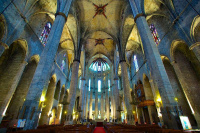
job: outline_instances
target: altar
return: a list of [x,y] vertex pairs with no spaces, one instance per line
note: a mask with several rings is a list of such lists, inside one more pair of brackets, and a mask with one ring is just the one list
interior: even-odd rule
[[103,125],[104,119],[97,119],[95,120],[96,122],[96,126],[99,127],[103,127]]

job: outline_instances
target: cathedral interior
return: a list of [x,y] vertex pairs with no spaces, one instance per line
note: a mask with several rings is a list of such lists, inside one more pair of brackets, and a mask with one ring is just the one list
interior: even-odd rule
[[190,124],[192,129],[199,129],[200,123],[200,77],[200,0],[0,0],[0,124],[1,122],[0,131],[4,128],[16,127],[16,123],[20,120],[23,126],[20,129],[24,130],[35,129],[39,126],[46,125],[72,125],[81,123],[83,125],[91,124],[96,125],[102,122],[105,127],[106,124],[137,125],[152,125],[152,124],[164,126],[168,129],[183,129],[182,117],[186,117]]

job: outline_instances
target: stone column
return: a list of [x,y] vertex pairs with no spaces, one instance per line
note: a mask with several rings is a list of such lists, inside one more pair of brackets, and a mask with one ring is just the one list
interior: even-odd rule
[[89,119],[92,119],[92,110],[93,96],[93,88],[91,86],[90,93],[90,97],[89,110]]
[[88,102],[89,96],[89,92],[87,84],[85,84],[86,89],[85,102],[85,106],[84,104],[85,108],[84,111],[85,109],[84,113],[84,117],[85,115],[84,119],[87,119],[88,115]]
[[[16,84],[18,84],[10,102],[8,108],[6,112],[7,116],[6,115],[6,120],[11,120],[11,118],[14,119],[18,119],[18,117],[20,109],[22,106],[25,100],[28,90],[34,74],[35,72],[36,66],[37,68],[37,63],[36,63],[33,61],[31,61],[31,63],[30,61],[24,70],[23,75],[22,73],[21,79],[19,78],[17,74],[18,79],[20,79],[19,83]],[[11,77],[10,75],[9,78]],[[3,76],[2,74],[1,76]],[[12,85],[11,83],[10,85]],[[9,93],[11,93],[10,91]],[[9,88],[10,90],[10,87]]]
[[[5,96],[0,103],[1,103],[0,108],[0,115],[1,113],[0,118],[0,124],[5,114],[5,112],[6,112],[10,102],[15,91],[18,83],[19,83],[19,81],[23,73],[23,71],[25,67],[27,64],[27,63],[28,62],[24,61],[20,64],[19,64],[20,66],[18,70],[18,71],[14,77],[12,77],[12,85],[8,86],[10,87],[8,92],[5,94],[6,91],[2,92],[3,95],[3,92]],[[4,85],[0,84],[3,86],[6,86]]]
[[61,118],[63,106],[62,104],[58,104],[58,108],[57,106],[58,109],[56,119],[60,120],[59,121],[59,124],[61,124]]
[[190,46],[190,50],[193,50],[194,53],[199,61],[200,61],[200,43],[198,42]]
[[98,89],[96,89],[95,92],[95,119],[98,119]]
[[106,88],[105,91],[106,95],[105,98],[106,110],[106,114],[107,122],[109,122],[110,114],[110,108],[109,103],[110,105],[109,100],[109,95],[108,88]]
[[84,97],[83,102],[84,100],[83,105],[83,117],[81,118],[86,119],[87,118],[86,115],[86,111],[87,107],[85,106],[87,106],[87,102],[88,92],[87,84],[84,84],[84,89],[85,87],[84,91],[85,89],[84,94],[85,92]]
[[143,119],[142,110],[141,109],[143,108],[138,108],[137,106],[137,114],[138,118],[138,122],[140,125],[142,121],[142,124],[144,122]]
[[109,97],[109,105],[110,103],[112,104],[108,107],[111,107],[111,111],[110,115],[112,120],[113,120],[113,114],[114,116],[113,111],[113,104],[114,106],[113,101],[113,96],[112,89],[112,85],[110,86]]
[[[59,119],[59,124],[61,124],[62,114],[63,108],[63,104],[62,104],[64,99],[65,93],[65,88],[62,88],[60,95],[58,106],[57,117],[58,121]],[[66,85],[66,83],[64,84]],[[66,82],[67,82],[67,81],[66,80]],[[66,87],[67,86],[65,86],[65,87]]]
[[44,124],[48,125],[50,112],[52,108],[54,97],[54,95],[56,87],[56,80],[55,82],[53,78],[51,78],[47,92],[45,98],[46,100],[44,102],[45,107],[42,111],[41,116],[39,121],[39,125],[44,125]]
[[147,106],[148,108],[148,112],[150,120],[150,124],[153,124],[154,122],[154,120],[152,114],[156,114],[153,112],[156,110],[152,109],[155,107],[153,106]]
[[101,114],[101,119],[105,118],[104,117],[104,111],[103,104],[104,106],[104,101],[103,97],[104,93],[105,92],[101,91],[101,102],[100,100],[101,104],[101,112],[100,110]]
[[146,123],[146,119],[144,113],[144,109],[142,108],[140,108],[142,114],[142,118],[143,124]]
[[84,104],[85,106],[84,99],[86,98],[84,98],[86,94],[85,85],[85,78],[82,77],[81,80],[81,86],[80,90],[81,88],[80,93],[79,107],[80,107],[82,111],[80,115],[80,119],[81,117],[83,120],[84,114]]
[[112,82],[111,89],[111,96],[110,94],[111,102],[112,107],[111,105],[112,109],[111,110],[113,115],[112,118],[113,123],[115,119],[115,102],[114,89],[114,85],[112,79],[111,82],[112,80],[111,84]]
[[162,125],[164,125],[163,118],[162,117],[158,115],[158,114],[162,113],[160,111],[160,104],[157,100],[159,97],[160,99],[160,96],[158,88],[155,88],[154,83],[154,82],[151,78],[150,76],[149,84],[150,83],[152,90],[153,96],[154,94],[154,100],[156,105],[156,109],[155,113],[156,111],[159,119],[160,120],[157,122],[161,122]]
[[129,0],[133,13],[134,18],[138,28],[141,38],[146,59],[151,73],[154,80],[155,80],[156,86],[158,89],[160,93],[162,100],[162,106],[163,104],[162,111],[163,119],[168,128],[171,128],[178,129],[178,126],[177,119],[179,119],[175,112],[174,112],[174,108],[177,107],[177,103],[176,103],[172,88],[166,72],[157,47],[156,46],[151,33],[147,22],[142,12],[141,5],[140,1],[130,0]]
[[[150,79],[144,78],[143,79],[143,86],[145,95],[145,99],[148,100],[154,101],[154,98],[151,86],[149,80]],[[154,107],[155,108],[154,104],[153,106],[151,105],[152,106],[147,106],[148,110],[148,112],[150,120],[150,124],[151,124],[157,120],[155,120],[152,118],[157,116],[155,116],[156,114]],[[154,116],[151,115],[154,114]]]
[[31,84],[27,95],[26,100],[22,108],[22,110],[26,110],[27,111],[22,111],[20,112],[20,116],[26,118],[26,124],[25,122],[24,130],[31,129],[35,129],[37,126],[39,116],[40,112],[40,109],[38,109],[42,92],[42,90],[48,86],[48,80],[51,74],[52,64],[53,66],[54,60],[56,55],[60,40],[64,25],[66,22],[68,14],[72,1],[73,0],[66,0],[64,1],[58,0],[58,5],[56,17],[53,24],[51,31],[49,35],[48,40],[40,57],[40,60],[37,67]]
[[127,69],[127,65],[125,61],[122,61],[120,62],[121,66],[122,84],[124,92],[124,99],[127,112],[127,117],[126,115],[127,121],[128,124],[132,124],[131,118],[130,120],[132,114],[132,110],[133,108],[131,104],[130,104],[132,101],[130,90],[128,75]]
[[74,60],[72,68],[72,74],[71,78],[70,87],[69,91],[68,100],[67,100],[69,104],[68,106],[67,115],[69,117],[69,121],[67,123],[67,121],[64,123],[69,124],[73,124],[73,116],[72,118],[73,109],[75,102],[76,98],[75,100],[76,96],[76,90],[78,86],[77,82],[78,80],[78,75],[79,65],[79,61],[75,60]]
[[122,100],[123,104],[122,105],[122,109],[124,113],[124,119],[126,123],[127,115],[127,109],[126,108],[124,95],[123,94]]
[[119,94],[118,83],[118,79],[116,76],[114,79],[114,84],[113,93],[114,91],[113,95],[115,99],[115,111],[114,109],[115,114],[115,118],[113,119],[117,119],[119,117],[120,113],[120,112],[117,111],[120,104],[119,103]]
[[[182,71],[187,68],[183,67],[181,67],[181,66],[186,63],[181,63],[183,64],[179,65],[175,61],[173,62],[172,63],[173,66],[180,83],[183,89],[183,93],[184,92],[187,99],[189,101],[191,112],[193,112],[193,114],[197,123],[198,127],[200,127],[200,102],[197,97],[199,97],[198,93],[200,92],[198,90],[200,85],[199,84],[199,80],[194,77],[193,77],[188,74],[187,73],[188,77],[185,76]],[[188,73],[191,72],[190,70]],[[184,114],[185,113],[183,109]],[[189,80],[188,78],[189,76]]]
[[67,100],[67,96],[65,93],[63,100],[61,102],[62,109],[61,120],[61,124],[64,124],[65,120],[66,122],[67,116],[67,106],[68,108],[67,104],[68,104]]

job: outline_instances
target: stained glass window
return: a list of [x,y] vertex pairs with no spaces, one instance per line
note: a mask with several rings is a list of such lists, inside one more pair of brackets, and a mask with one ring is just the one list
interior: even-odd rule
[[110,80],[108,80],[108,86],[110,92]]
[[81,87],[81,78],[80,76],[79,85],[79,90]]
[[89,79],[89,88],[88,88],[90,92],[90,89],[91,79]]
[[120,86],[120,78],[118,81],[118,89],[122,88]]
[[136,55],[134,55],[134,61],[136,72],[139,70],[137,59]]
[[101,58],[98,58],[92,62],[89,68],[91,70],[97,72],[105,71],[110,70],[110,66],[108,64],[105,60]]
[[61,67],[60,67],[63,72],[66,64],[66,54],[64,54],[63,57],[63,59],[61,63]]
[[39,38],[42,43],[42,44],[46,45],[47,39],[49,35],[51,28],[51,23],[49,22],[47,22],[41,34],[40,38]]
[[153,23],[152,25],[151,23],[150,28],[151,32],[153,37],[156,44],[157,46],[159,44],[160,40],[159,36],[158,35],[157,31]]
[[101,80],[98,80],[98,92],[101,92]]

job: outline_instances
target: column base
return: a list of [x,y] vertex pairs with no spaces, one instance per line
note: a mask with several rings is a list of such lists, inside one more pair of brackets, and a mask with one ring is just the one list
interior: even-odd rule
[[164,125],[168,127],[166,128],[173,129],[182,129],[181,121],[180,120],[179,115],[177,115],[177,113],[174,109],[175,106],[165,106],[167,107],[162,107],[161,110],[162,118],[164,122]]
[[122,121],[118,121],[117,124],[122,124]]
[[64,125],[73,125],[74,124],[73,121],[65,121]]
[[38,120],[40,112],[36,112],[33,114],[33,118],[31,119],[27,119],[26,121],[25,128],[24,126],[23,130],[36,129],[38,125],[39,121]]
[[26,119],[26,121],[25,125],[23,129],[26,130],[32,129],[36,129],[38,125],[39,121],[39,117],[41,113],[40,109],[38,109],[39,102],[30,100],[29,100],[25,101],[25,102],[22,109],[20,111],[19,119]]

